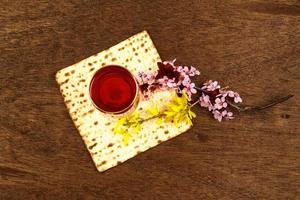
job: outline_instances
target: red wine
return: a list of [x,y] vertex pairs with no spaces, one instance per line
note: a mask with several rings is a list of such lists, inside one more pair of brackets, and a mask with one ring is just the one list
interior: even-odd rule
[[122,113],[126,111],[132,107],[137,97],[138,90],[137,83],[135,79],[131,73],[126,69],[120,66],[114,65],[109,65],[98,70],[95,74],[91,81],[90,86],[90,95],[93,102],[96,107],[100,110],[104,112],[115,113]]

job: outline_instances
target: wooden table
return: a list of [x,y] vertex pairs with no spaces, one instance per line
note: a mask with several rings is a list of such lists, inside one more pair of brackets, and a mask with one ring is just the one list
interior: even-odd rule
[[[17,1],[1,0],[0,7],[0,169],[0,199],[155,199],[300,199],[300,97],[300,2],[296,0],[284,1],[263,0],[249,1],[238,0],[224,1],[209,0],[181,1],[129,1],[125,0],[109,1]],[[297,95],[288,101],[262,112],[237,114],[235,120],[219,123],[205,110],[197,107],[198,117],[194,122],[192,130],[158,146],[104,173],[98,173],[83,143],[68,114],[54,77],[56,71],[109,47],[145,29],[149,31],[162,58],[166,60],[177,58],[178,63],[197,66],[202,75],[197,82],[209,79],[219,80],[223,86],[227,85],[240,92],[246,104],[260,104],[290,93]]]

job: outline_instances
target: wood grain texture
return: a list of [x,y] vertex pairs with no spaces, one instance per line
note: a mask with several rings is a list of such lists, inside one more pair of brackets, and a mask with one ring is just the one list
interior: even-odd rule
[[[257,0],[245,1],[241,0],[221,1],[213,0],[173,1],[130,1],[126,0],[102,1],[73,0],[69,1],[17,1],[1,0],[0,5],[0,141],[0,199],[180,199],[300,199],[300,97],[300,3],[296,0]],[[240,92],[246,104],[259,104],[289,93],[295,94],[294,98],[280,105],[258,113],[241,114],[233,121],[222,123],[215,122],[205,110],[197,109],[199,114],[191,130],[104,173],[97,172],[88,153],[67,112],[54,77],[55,72],[113,45],[144,29],[149,31],[162,58],[166,60],[176,57],[179,63],[197,66],[203,72],[199,82],[209,78],[218,80]]]

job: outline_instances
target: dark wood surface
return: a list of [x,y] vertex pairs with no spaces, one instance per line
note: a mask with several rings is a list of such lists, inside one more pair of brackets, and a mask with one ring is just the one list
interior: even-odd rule
[[[81,0],[59,1],[20,1],[0,0],[0,7],[0,188],[0,199],[183,199],[300,199],[300,97],[300,2],[296,0],[286,1],[281,0],[231,1],[203,0],[187,1],[129,1],[125,0],[111,1],[87,1]],[[119,166],[102,173],[98,173],[86,149],[67,112],[54,77],[56,71],[109,47],[144,29],[149,31],[162,58],[166,60],[177,58],[179,63],[197,66],[203,73],[198,82],[209,78],[218,80],[240,92],[246,104],[259,104],[289,93],[295,94],[294,98],[270,109],[256,113],[245,113],[238,115],[235,120],[222,123],[215,122],[205,110],[197,108],[198,116],[191,130],[136,157]]]

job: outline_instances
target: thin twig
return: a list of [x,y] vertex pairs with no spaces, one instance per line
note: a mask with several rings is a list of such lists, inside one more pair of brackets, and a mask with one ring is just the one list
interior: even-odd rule
[[204,92],[202,91],[205,91],[200,88],[196,86],[194,88],[199,91]]
[[191,108],[200,102],[200,100],[195,101],[193,104],[190,105]]
[[235,104],[230,101],[226,100],[227,103],[234,108],[238,110],[238,112],[242,112],[252,109],[252,107],[246,106],[239,106]]
[[276,99],[271,102],[261,106],[238,106],[238,105],[233,103],[230,101],[226,100],[227,103],[231,106],[236,109],[240,112],[249,111],[258,111],[266,109],[276,105],[285,101],[286,101],[294,96],[294,95],[289,94],[289,95],[283,97],[278,99]]
[[160,117],[164,116],[162,115],[164,114],[157,114],[159,115],[155,115],[149,118],[139,120],[141,121],[139,122],[143,122],[153,119]]

